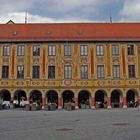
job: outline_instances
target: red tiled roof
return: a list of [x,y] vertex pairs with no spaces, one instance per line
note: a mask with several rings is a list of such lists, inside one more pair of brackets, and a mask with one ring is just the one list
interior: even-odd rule
[[9,41],[68,41],[66,40],[73,41],[140,41],[140,23],[53,23],[51,24],[0,24],[0,42]]

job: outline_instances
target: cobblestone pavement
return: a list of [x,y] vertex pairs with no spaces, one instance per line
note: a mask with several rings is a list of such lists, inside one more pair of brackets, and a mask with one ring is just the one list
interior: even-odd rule
[[140,140],[140,109],[113,109],[109,110],[93,110],[95,111],[89,110],[67,111],[62,110],[62,111],[34,111],[12,110],[6,110],[0,111],[0,140]]

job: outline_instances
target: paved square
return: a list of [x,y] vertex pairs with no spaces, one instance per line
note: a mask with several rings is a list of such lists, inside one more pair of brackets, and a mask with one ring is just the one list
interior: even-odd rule
[[62,110],[62,111],[34,111],[11,110],[6,110],[0,111],[0,140],[140,140],[140,109],[113,109],[109,110],[94,110],[96,111],[89,110],[67,111]]

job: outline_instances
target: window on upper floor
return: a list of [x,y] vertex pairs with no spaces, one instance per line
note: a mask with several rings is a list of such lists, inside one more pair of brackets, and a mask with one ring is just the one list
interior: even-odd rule
[[25,52],[25,46],[23,45],[18,45],[17,48],[17,55],[20,56],[24,56]]
[[127,54],[130,55],[134,55],[134,45],[132,44],[128,44],[127,47]]
[[24,77],[24,66],[17,66],[17,79],[23,79]]
[[120,66],[118,65],[113,65],[113,78],[120,78]]
[[88,54],[88,46],[86,45],[80,45],[80,55],[83,56],[87,56]]
[[64,66],[64,78],[67,79],[71,79],[72,77],[72,67],[67,65],[68,66]]
[[88,66],[86,65],[82,65],[81,68],[81,73],[80,71],[81,75],[81,79],[88,79]]
[[119,45],[112,45],[112,55],[114,56],[118,56],[119,54]]
[[128,72],[129,78],[135,78],[136,74],[135,76],[135,65],[128,65]]
[[96,52],[97,56],[103,56],[104,54],[104,50],[103,45],[96,45]]
[[39,79],[40,77],[40,67],[38,66],[33,66],[32,75],[33,79]]
[[2,66],[2,78],[9,78],[9,66]]
[[71,45],[64,45],[64,55],[67,56],[71,56]]
[[55,66],[48,66],[48,79],[55,79]]
[[40,56],[40,45],[33,45],[33,56]]
[[8,45],[4,45],[3,48],[3,56],[9,56],[10,54],[10,46]]
[[104,66],[105,65],[97,65],[97,78],[104,78],[105,77]]
[[56,54],[56,46],[54,45],[49,45],[48,48],[48,55],[51,56],[55,56]]

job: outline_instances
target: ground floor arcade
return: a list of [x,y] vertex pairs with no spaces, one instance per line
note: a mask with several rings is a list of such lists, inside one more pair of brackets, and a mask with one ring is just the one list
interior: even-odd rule
[[13,100],[17,99],[19,103],[19,105],[21,100],[26,100],[30,102],[36,102],[37,104],[42,106],[43,109],[47,104],[51,103],[55,103],[58,109],[61,109],[65,107],[65,103],[67,103],[72,102],[77,110],[79,108],[83,108],[84,105],[88,106],[93,109],[96,108],[120,108],[135,107],[139,106],[140,102],[140,94],[139,89],[124,89],[118,88],[120,89],[46,89],[48,90],[42,89],[1,89],[0,91],[0,95],[1,101],[8,101],[13,102]]

